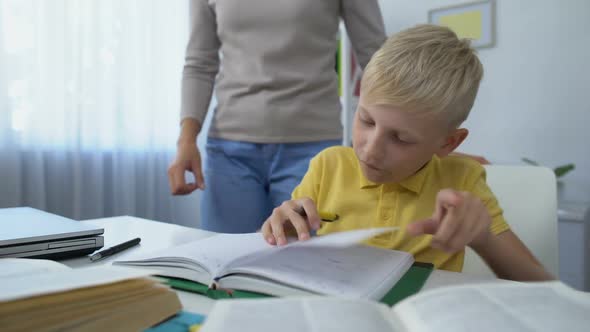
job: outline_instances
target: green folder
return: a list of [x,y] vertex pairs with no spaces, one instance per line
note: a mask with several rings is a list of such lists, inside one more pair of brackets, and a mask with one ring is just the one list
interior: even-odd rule
[[[433,265],[429,263],[425,263],[415,262],[386,295],[382,298],[380,302],[392,306],[401,301],[407,297],[416,293],[420,290],[433,270]],[[183,279],[164,277],[165,283],[172,287],[172,288],[201,294],[213,299],[246,298],[255,298],[274,297],[270,295],[248,291],[211,289],[207,286],[203,284]]]
[[391,306],[420,291],[423,286],[429,277],[433,269],[433,264],[429,263],[415,262],[404,275],[380,301],[381,302]]

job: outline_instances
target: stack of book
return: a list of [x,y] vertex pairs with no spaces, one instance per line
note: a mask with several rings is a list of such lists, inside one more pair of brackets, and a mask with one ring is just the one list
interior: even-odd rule
[[0,258],[0,331],[124,331],[143,330],[164,320],[180,311],[181,305],[176,293],[149,276],[150,272],[126,268],[106,266],[78,269],[71,269],[62,264],[46,260]]

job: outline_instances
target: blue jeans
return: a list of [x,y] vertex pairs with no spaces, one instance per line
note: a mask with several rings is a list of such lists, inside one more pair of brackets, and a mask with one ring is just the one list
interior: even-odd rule
[[241,233],[257,231],[272,212],[273,208],[279,205],[284,201],[290,199],[291,192],[298,185],[308,168],[310,159],[325,148],[341,144],[341,140],[333,140],[305,143],[263,144],[219,139],[209,137],[206,146],[207,152],[204,171],[206,187],[201,199],[201,228],[210,231],[229,233]]

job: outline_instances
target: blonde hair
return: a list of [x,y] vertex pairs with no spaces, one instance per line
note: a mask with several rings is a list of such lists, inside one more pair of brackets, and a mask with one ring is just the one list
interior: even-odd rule
[[483,73],[483,67],[474,51],[470,46],[470,40],[459,39],[455,33],[448,28],[434,25],[419,25],[412,28],[404,30],[390,37],[374,55],[367,66],[361,84],[363,94],[370,103],[389,105],[416,111],[440,113],[447,117],[450,126],[457,127],[466,119],[473,105]]

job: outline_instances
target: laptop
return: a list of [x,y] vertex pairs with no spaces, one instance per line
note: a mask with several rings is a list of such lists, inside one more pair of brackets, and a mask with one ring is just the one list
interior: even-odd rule
[[104,238],[100,235],[104,234],[104,229],[86,224],[70,219],[35,209],[28,207],[10,208],[0,209],[0,258],[13,257],[59,259],[81,256],[91,253],[104,246]]

